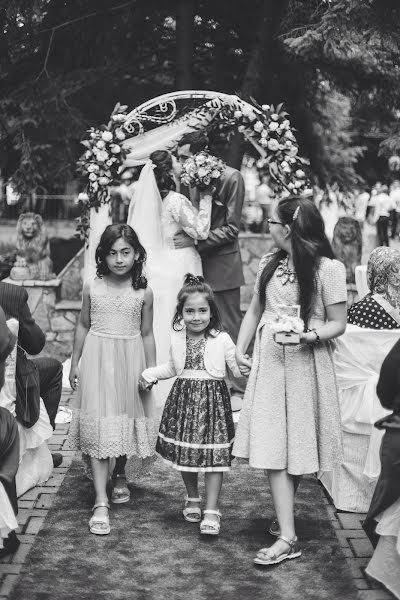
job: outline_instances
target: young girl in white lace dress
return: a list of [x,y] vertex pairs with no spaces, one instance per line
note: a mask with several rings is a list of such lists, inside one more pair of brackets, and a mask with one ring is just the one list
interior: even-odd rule
[[104,535],[110,532],[108,512],[109,506],[106,488],[108,480],[110,458],[117,458],[112,501],[119,504],[130,500],[124,470],[126,459],[134,456],[144,459],[154,454],[151,392],[145,390],[147,384],[139,377],[145,367],[154,366],[156,357],[152,323],[153,309],[153,293],[142,273],[146,254],[133,229],[126,224],[115,224],[107,227],[102,235],[96,252],[97,276],[94,280],[84,285],[81,315],[76,333],[71,365],[70,378],[71,387],[79,390],[70,431],[70,445],[90,457],[95,493],[93,515],[89,522],[90,533]]

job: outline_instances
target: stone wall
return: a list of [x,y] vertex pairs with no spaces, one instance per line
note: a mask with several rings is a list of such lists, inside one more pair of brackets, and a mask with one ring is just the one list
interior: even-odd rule
[[245,311],[250,303],[253,292],[254,285],[259,263],[261,257],[272,249],[273,245],[270,234],[255,234],[244,232],[240,234],[239,240],[243,266],[243,272],[245,281],[245,285],[241,289],[241,308]]
[[44,349],[38,356],[48,356],[56,358],[62,361],[71,356],[75,329],[81,306],[80,300],[61,300],[60,296],[62,283],[60,279],[55,279],[47,281],[17,281],[9,279],[3,280],[16,285],[21,285],[28,291],[28,304],[33,317],[36,322],[45,333],[46,337],[46,343]]

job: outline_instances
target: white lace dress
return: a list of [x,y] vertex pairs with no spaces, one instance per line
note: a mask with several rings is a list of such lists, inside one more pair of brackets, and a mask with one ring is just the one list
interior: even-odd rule
[[139,376],[146,366],[142,339],[140,331],[144,290],[129,289],[120,294],[108,288],[106,282],[101,279],[95,278],[90,287],[90,314],[91,326],[85,341],[80,366],[78,393],[75,402],[69,437],[69,445],[74,449],[80,449],[83,453],[96,458],[117,457],[123,455],[146,458],[154,455],[154,446],[155,436],[152,415],[152,393],[139,393],[138,386]]
[[[151,257],[146,266],[146,275],[154,294],[154,308],[153,327],[156,344],[157,356],[157,365],[168,361],[172,321],[177,301],[177,295],[182,286],[186,274],[202,275],[202,268],[200,256],[195,246],[178,249],[174,248],[174,236],[182,230],[195,240],[207,239],[209,233],[211,216],[211,195],[202,195],[197,210],[184,195],[172,191],[163,199],[162,216],[162,229],[164,245],[162,252]],[[155,388],[157,407],[162,408],[173,383],[173,380],[159,382]],[[146,248],[145,240],[143,242]]]

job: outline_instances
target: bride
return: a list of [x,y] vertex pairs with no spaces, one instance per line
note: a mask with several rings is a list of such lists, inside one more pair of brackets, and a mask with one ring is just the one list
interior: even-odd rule
[[[175,311],[177,294],[183,284],[184,277],[188,272],[198,275],[202,274],[201,260],[195,245],[196,240],[206,239],[209,235],[211,215],[211,194],[201,195],[198,209],[183,195],[176,191],[176,178],[179,182],[181,168],[177,160],[168,151],[160,150],[152,153],[149,160],[142,169],[133,198],[130,204],[127,223],[135,230],[147,253],[146,274],[154,295],[154,311],[153,326],[157,352],[157,363],[168,361],[172,320]],[[175,249],[174,244],[174,236],[182,230],[194,239],[194,245],[185,248]],[[171,381],[158,383],[160,403],[164,403]]]

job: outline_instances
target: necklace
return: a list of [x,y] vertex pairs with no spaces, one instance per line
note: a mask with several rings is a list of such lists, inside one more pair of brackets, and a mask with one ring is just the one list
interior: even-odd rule
[[280,260],[276,272],[277,277],[279,277],[282,285],[284,285],[288,282],[293,283],[296,281],[296,274],[295,270],[290,270],[288,264],[288,257]]

